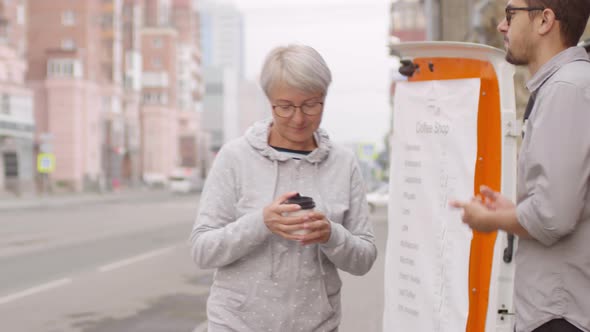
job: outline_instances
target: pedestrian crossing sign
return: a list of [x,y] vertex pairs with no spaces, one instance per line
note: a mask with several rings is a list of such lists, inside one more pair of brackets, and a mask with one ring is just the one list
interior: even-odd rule
[[37,162],[37,169],[39,173],[45,173],[43,174],[52,173],[55,169],[55,158],[54,154],[50,153],[42,153],[38,155]]

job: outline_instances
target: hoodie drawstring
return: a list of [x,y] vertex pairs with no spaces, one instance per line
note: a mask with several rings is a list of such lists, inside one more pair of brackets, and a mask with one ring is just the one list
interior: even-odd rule
[[[323,265],[322,254],[321,249],[319,243],[317,246],[317,255],[322,276],[326,275]],[[319,163],[315,162],[317,163],[314,163],[314,179],[313,184],[319,182],[314,180],[319,178]],[[321,202],[324,207],[324,210],[323,208],[325,214],[327,213],[326,208],[326,207],[322,198],[320,186],[316,186],[318,196],[318,201]]]
[[[279,161],[275,160],[273,161],[274,167],[274,181],[273,188],[270,201],[274,201],[275,197],[277,193],[279,178],[279,169],[278,162]],[[271,261],[270,262],[270,279],[273,280],[274,278],[274,258],[273,241],[273,237],[269,237],[269,243],[268,243],[270,254]]]

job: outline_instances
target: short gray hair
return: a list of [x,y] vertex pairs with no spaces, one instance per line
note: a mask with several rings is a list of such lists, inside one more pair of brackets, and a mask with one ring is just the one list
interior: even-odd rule
[[324,97],[332,80],[331,72],[321,55],[314,49],[306,45],[291,45],[276,47],[267,55],[261,72],[260,81],[261,86],[268,98],[271,90],[278,85],[283,83],[289,86],[308,93],[321,93]]

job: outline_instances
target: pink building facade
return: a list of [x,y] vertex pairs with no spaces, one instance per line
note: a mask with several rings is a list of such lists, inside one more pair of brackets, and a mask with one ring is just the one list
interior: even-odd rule
[[193,1],[181,0],[166,1],[145,0],[145,25],[142,30],[141,55],[143,61],[142,68],[142,87],[141,110],[143,179],[149,183],[166,182],[168,178],[180,168],[198,171],[203,161],[200,155],[200,148],[203,137],[200,125],[200,102],[203,92],[200,64],[200,40],[199,17]]
[[142,30],[142,54],[143,62],[142,85],[142,100],[141,113],[144,180],[151,183],[165,183],[168,177],[179,163],[178,150],[178,115],[176,89],[176,65],[177,33],[175,29],[168,27],[147,27]]
[[101,0],[78,1],[56,0],[54,1],[30,1],[28,5],[29,28],[28,33],[28,61],[30,68],[27,77],[28,83],[34,92],[36,129],[38,138],[50,137],[51,152],[55,155],[55,170],[49,177],[52,190],[79,191],[101,186],[104,181],[104,175],[101,168],[102,157],[100,149],[103,138],[102,126],[101,45],[101,25],[96,24],[96,13],[101,11]]
[[26,40],[30,46],[27,53],[29,68],[26,79],[33,92],[36,143],[55,156],[55,171],[49,175],[50,188],[55,191],[109,190],[146,181],[165,182],[176,167],[196,165],[199,128],[198,102],[202,84],[199,80],[199,44],[198,14],[192,1],[150,0],[53,0],[49,1],[30,1],[26,15],[29,22]]
[[27,26],[26,13],[26,4],[24,0],[17,0],[13,1],[0,1],[0,197],[6,194],[19,194],[35,190],[34,182],[35,178],[35,157],[34,134],[33,103],[32,91],[25,86],[25,74],[27,70],[27,65],[23,58],[26,48],[26,38],[22,38],[26,33]]
[[194,1],[188,0],[173,0],[172,5],[172,22],[178,33],[177,66],[177,102],[179,113],[178,131],[180,167],[202,172],[206,167],[206,151],[202,148],[205,138],[201,125],[202,97],[204,93],[204,86],[202,78],[202,67],[200,47],[200,16],[194,5]]

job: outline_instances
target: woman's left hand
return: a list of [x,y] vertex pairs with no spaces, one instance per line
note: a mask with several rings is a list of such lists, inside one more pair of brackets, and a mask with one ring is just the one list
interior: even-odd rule
[[317,212],[313,212],[310,216],[310,221],[304,222],[304,230],[308,230],[310,233],[305,234],[300,241],[301,245],[306,245],[318,243],[326,243],[330,239],[331,233],[331,223],[326,218],[324,214]]

